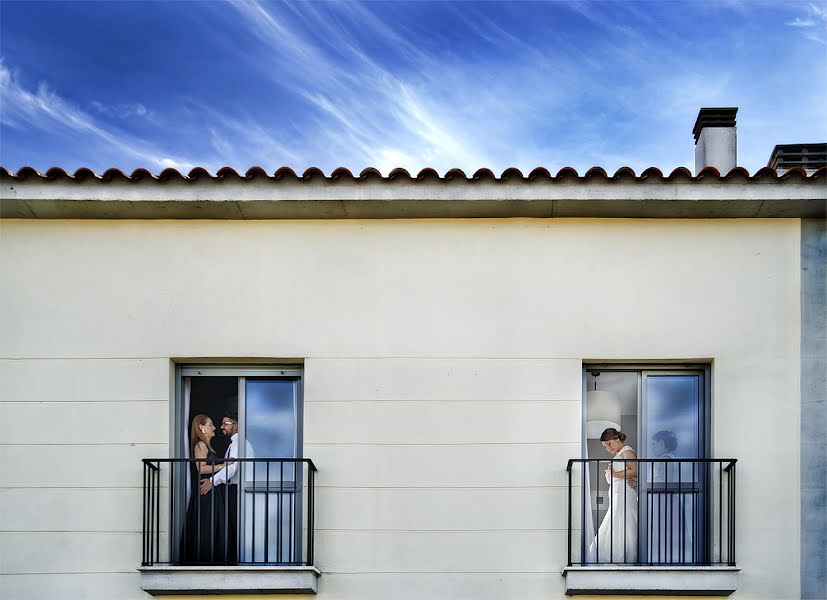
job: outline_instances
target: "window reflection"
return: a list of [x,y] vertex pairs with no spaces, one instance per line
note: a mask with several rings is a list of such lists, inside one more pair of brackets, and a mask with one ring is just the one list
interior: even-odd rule
[[647,429],[650,434],[649,447],[650,457],[685,458],[698,456],[699,410],[699,377],[695,375],[653,376],[647,377],[647,388],[648,396]]
[[246,432],[247,440],[253,447],[258,456],[277,457],[281,458],[296,457],[296,382],[292,380],[278,379],[271,380],[261,379],[248,379],[246,390]]

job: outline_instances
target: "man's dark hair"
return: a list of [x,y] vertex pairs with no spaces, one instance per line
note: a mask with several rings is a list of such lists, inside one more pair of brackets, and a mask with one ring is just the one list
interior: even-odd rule
[[238,416],[237,412],[233,411],[227,411],[223,416],[229,419],[235,423],[238,424]]

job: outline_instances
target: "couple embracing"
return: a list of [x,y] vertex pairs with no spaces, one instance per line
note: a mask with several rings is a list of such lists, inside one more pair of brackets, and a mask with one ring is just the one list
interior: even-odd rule
[[191,491],[182,540],[183,562],[196,563],[238,563],[238,486],[239,478],[237,458],[239,453],[238,432],[238,419],[236,414],[226,414],[221,421],[221,432],[232,440],[223,459],[219,459],[211,444],[217,430],[211,418],[203,413],[194,417],[191,428],[191,457],[198,460],[191,462]]

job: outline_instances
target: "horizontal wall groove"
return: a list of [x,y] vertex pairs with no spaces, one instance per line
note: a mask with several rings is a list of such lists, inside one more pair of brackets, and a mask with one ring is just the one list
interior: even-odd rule
[[159,403],[169,403],[170,399],[121,399],[99,400],[21,400],[3,401],[3,405],[16,404],[24,405],[41,404],[51,404],[64,406],[72,404],[115,404],[122,405],[127,403],[131,403],[135,404],[140,403],[152,404]]
[[[469,442],[447,443],[423,443],[419,444],[405,443],[374,443],[328,442],[311,442],[305,441],[303,446],[339,446],[362,447],[463,447],[486,446],[544,446],[577,445],[578,441],[564,441],[526,442]],[[307,456],[309,459],[313,456]]]
[[[0,529],[0,534],[86,534],[96,534],[115,535],[119,534],[142,535],[142,530],[71,530],[67,529],[59,530],[47,530],[43,529],[31,530],[20,530]],[[165,535],[169,532],[161,530],[160,535]]]
[[314,400],[305,398],[304,405],[313,404],[333,404],[356,403],[381,403],[385,404],[392,403],[419,403],[482,404],[486,405],[497,404],[532,403],[558,403],[581,402],[581,399],[558,399],[554,398],[544,399],[507,399],[485,400],[457,399],[445,398],[447,399],[380,399],[358,400]]
[[[335,355],[319,356],[305,355],[302,360],[435,360],[479,360],[502,361],[541,361],[570,360],[583,361],[582,357],[554,356],[494,356],[442,355],[361,355],[357,356],[349,355]],[[93,356],[89,357],[67,356],[15,356],[13,357],[0,357],[0,361],[54,360],[76,361],[91,360],[123,361],[130,360],[138,361],[145,360],[167,360],[175,364],[185,365],[198,363],[198,359],[179,361],[175,357],[165,356],[115,356],[103,357]],[[213,364],[231,367],[258,366],[267,366],[268,363],[260,363],[261,357],[244,357],[240,363],[238,357],[226,356],[217,359],[229,361],[227,363],[217,362]],[[285,362],[278,362],[288,359],[268,358],[262,358],[280,366]],[[295,367],[302,367],[302,363],[296,363]],[[668,358],[660,360],[674,360]],[[284,356],[290,356],[289,352]],[[214,356],[209,360],[215,360]],[[245,358],[249,361],[244,363]]]
[[1,533],[23,533],[27,535],[49,535],[57,533],[80,533],[94,535],[120,535],[129,536],[142,535],[140,531],[136,533],[131,531],[100,531],[102,530],[94,531],[62,531],[64,532],[52,531],[26,530],[28,531],[16,531],[18,532],[6,531]]
[[361,528],[315,528],[315,532],[339,532],[378,533],[418,534],[421,533],[483,533],[506,532],[546,532],[550,533],[559,532],[567,532],[567,528],[504,528],[468,529],[435,529],[431,528],[413,529]]
[[61,571],[47,572],[43,571],[37,572],[13,572],[0,572],[0,575],[7,576],[32,576],[55,575],[97,575],[95,574],[106,575],[116,574],[123,575],[138,575],[137,568],[136,566],[136,570],[122,571]]
[[334,571],[321,569],[323,576],[332,575],[381,575],[379,574],[394,575],[419,574],[424,575],[455,575],[459,574],[464,575],[558,575],[562,576],[562,570],[544,571],[454,571],[449,570],[443,571],[345,571]]
[[[143,486],[139,485],[133,486],[123,486],[119,487],[107,486],[70,486],[51,485],[47,486],[6,486],[0,487],[0,491],[25,490],[97,490],[104,491],[127,490],[143,490]],[[167,486],[162,485],[161,489],[168,489]]]
[[[348,486],[322,485],[314,483],[315,489],[341,489],[346,490],[350,489],[359,490],[461,490],[519,490],[542,489],[567,489],[568,486],[564,484],[556,485],[515,485],[489,486],[437,485],[387,486]],[[578,489],[578,486],[572,485],[572,489]]]
[[32,443],[10,444],[0,444],[0,448],[7,447],[30,447],[34,448],[39,447],[136,447],[143,446],[159,448],[168,446],[168,444],[163,442],[146,442],[124,443],[113,443],[109,442],[101,443],[91,443],[85,442],[83,443]]

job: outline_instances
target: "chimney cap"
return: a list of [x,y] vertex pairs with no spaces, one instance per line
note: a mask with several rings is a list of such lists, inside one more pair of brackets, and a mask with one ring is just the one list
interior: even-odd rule
[[704,127],[735,127],[736,123],[736,119],[737,107],[722,107],[718,108],[701,108],[697,117],[693,130],[696,145],[697,144],[701,131]]
[[807,170],[814,170],[822,167],[827,166],[827,143],[807,143],[803,144],[788,144],[776,145],[773,150],[768,164],[769,168],[784,170],[794,167],[802,167]]

